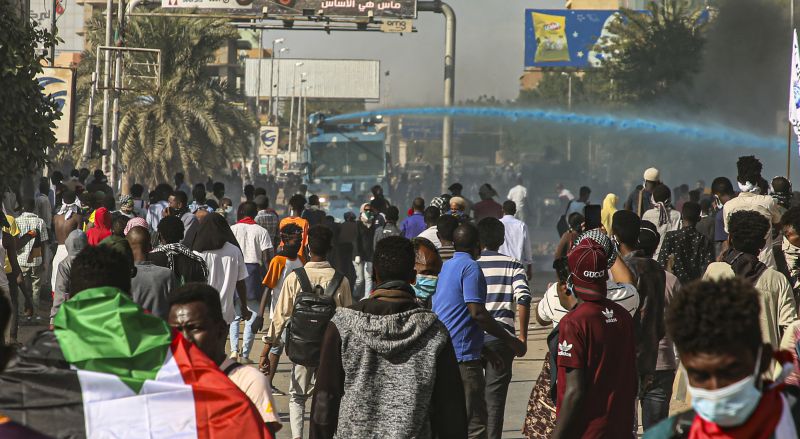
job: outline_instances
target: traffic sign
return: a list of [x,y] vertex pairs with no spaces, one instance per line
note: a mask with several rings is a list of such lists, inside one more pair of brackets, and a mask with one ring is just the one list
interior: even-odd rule
[[260,129],[258,155],[261,156],[277,156],[278,152],[279,131],[279,127],[271,126],[262,126]]

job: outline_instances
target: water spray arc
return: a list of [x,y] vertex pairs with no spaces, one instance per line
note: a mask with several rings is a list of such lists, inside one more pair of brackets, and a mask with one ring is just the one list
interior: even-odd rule
[[452,117],[505,119],[513,121],[532,121],[572,126],[581,126],[601,128],[624,132],[635,132],[679,137],[696,142],[716,143],[722,146],[783,150],[785,146],[785,140],[775,136],[764,136],[722,125],[704,125],[686,124],[678,122],[639,118],[629,118],[600,114],[586,114],[540,109],[513,109],[490,107],[427,107],[423,108],[397,108],[360,112],[330,117],[328,121],[333,122],[357,119],[380,115],[384,117],[402,116],[407,117]]

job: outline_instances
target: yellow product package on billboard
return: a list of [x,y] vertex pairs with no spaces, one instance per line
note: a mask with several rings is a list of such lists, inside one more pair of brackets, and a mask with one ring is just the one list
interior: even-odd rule
[[547,14],[532,11],[535,36],[537,44],[535,56],[535,62],[566,62],[570,61],[570,55],[566,33],[566,17]]

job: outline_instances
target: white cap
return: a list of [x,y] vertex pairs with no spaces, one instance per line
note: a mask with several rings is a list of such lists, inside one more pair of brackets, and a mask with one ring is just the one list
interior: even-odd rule
[[643,177],[645,181],[659,182],[660,180],[660,174],[658,169],[654,168],[651,167],[645,171]]

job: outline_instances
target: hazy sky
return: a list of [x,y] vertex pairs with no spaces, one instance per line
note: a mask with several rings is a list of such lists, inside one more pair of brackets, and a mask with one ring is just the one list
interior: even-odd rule
[[[323,32],[295,31],[265,31],[265,41],[284,37],[292,57],[362,59],[377,59],[381,61],[381,69],[392,72],[389,78],[383,77],[383,93],[389,92],[389,105],[437,105],[443,102],[444,17],[440,14],[420,13],[416,26],[419,32],[412,34],[384,34],[377,32],[334,32],[329,35]],[[457,19],[456,64],[456,100],[461,100],[486,95],[492,95],[502,99],[513,99],[518,95],[519,79],[523,71],[524,45],[524,9],[529,8],[563,8],[564,0],[447,0],[455,10]]]

